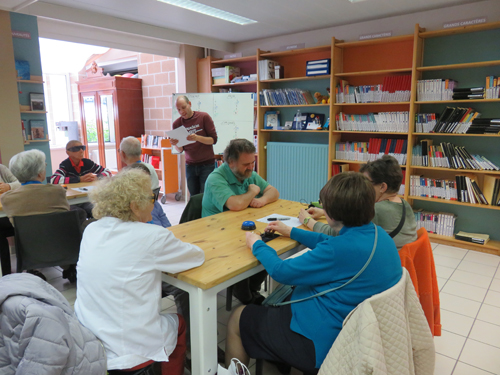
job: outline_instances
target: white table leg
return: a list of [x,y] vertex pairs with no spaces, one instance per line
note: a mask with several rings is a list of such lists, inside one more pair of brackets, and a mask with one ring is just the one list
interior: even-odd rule
[[217,292],[213,289],[206,290],[196,289],[189,292],[190,306],[191,342],[192,374],[215,375],[217,371]]

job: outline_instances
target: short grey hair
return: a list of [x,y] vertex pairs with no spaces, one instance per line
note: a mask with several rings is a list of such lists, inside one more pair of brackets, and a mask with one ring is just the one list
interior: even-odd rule
[[9,168],[14,176],[22,183],[35,180],[41,172],[43,172],[46,168],[46,163],[45,165],[46,157],[42,151],[35,149],[27,151],[25,151],[17,154],[12,157],[9,164]]
[[177,97],[176,102],[176,103],[181,99],[183,99],[186,103],[186,104],[190,103],[190,102],[187,96],[185,95],[181,95]]
[[224,160],[228,165],[232,161],[239,161],[240,154],[244,153],[251,154],[255,154],[256,149],[253,143],[246,139],[233,139],[226,148],[223,155]]
[[127,157],[136,157],[141,156],[142,152],[141,145],[140,141],[136,138],[132,136],[127,137],[123,138],[120,144],[120,150],[124,152]]

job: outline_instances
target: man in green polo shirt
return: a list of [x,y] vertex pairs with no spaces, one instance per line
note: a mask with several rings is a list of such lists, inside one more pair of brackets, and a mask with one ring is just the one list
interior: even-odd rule
[[[202,206],[202,218],[229,210],[239,211],[249,207],[260,208],[279,199],[279,192],[254,171],[255,161],[255,145],[246,139],[233,139],[224,151],[224,163],[210,174],[206,180]],[[268,273],[264,271],[234,285],[233,290],[235,296],[244,304],[262,302],[263,297],[257,292]]]

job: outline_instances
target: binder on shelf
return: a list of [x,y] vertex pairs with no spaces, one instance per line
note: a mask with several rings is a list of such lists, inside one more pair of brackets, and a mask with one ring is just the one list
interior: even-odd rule
[[490,238],[488,234],[472,233],[465,232],[461,231],[460,231],[454,235],[456,239],[474,243],[483,245],[488,242]]
[[319,60],[315,60],[307,61],[306,66],[306,76],[311,76],[326,75],[330,74],[331,66],[331,59],[323,59]]

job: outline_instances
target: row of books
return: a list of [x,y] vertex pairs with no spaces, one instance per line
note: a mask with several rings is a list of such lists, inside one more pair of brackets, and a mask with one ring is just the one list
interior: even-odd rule
[[500,119],[488,118],[479,118],[480,114],[471,108],[459,108],[447,107],[441,115],[434,113],[417,113],[415,117],[415,129],[417,133],[442,133],[465,134],[500,134]]
[[337,103],[369,103],[392,102],[405,102],[410,100],[411,78],[410,74],[403,76],[394,76],[384,77],[384,84],[372,85],[350,86],[348,82],[344,80],[340,80],[335,90],[336,100]]
[[479,187],[473,176],[459,175],[455,176],[455,180],[424,178],[426,177],[412,175],[410,178],[410,196],[417,196],[440,199],[451,200],[474,204],[482,204],[487,205],[489,204],[488,200]]
[[395,157],[398,161],[400,165],[406,164],[407,143],[407,139],[392,139],[370,138],[368,142],[346,142],[336,143],[335,147],[336,153],[336,158],[342,160],[360,161],[364,162],[373,161],[381,157],[385,154]]
[[362,114],[363,115],[355,114],[346,114],[341,112],[336,115],[337,130],[346,131],[359,131],[382,132],[397,132],[408,133],[409,116],[409,111],[404,111],[402,112],[385,112]]
[[144,147],[160,147],[160,142],[162,139],[166,139],[165,137],[153,135],[152,135],[145,134],[141,135],[141,146]]
[[421,209],[414,211],[417,229],[424,227],[429,233],[433,233],[439,235],[452,237],[454,233],[455,222],[457,216],[451,213],[439,212],[440,213],[434,212],[424,211]]
[[488,99],[495,99],[500,98],[500,79],[499,77],[491,76],[487,76],[486,78],[485,93],[485,98]]
[[458,82],[450,79],[430,79],[428,80],[418,80],[417,85],[417,101],[435,101],[452,100],[453,90]]
[[154,168],[159,169],[160,169],[160,156],[153,155],[147,154],[142,154],[141,157],[141,161],[153,165]]
[[410,175],[410,196],[416,196],[449,200],[457,201],[457,196],[456,181],[454,180],[436,179],[428,178],[418,175]]
[[412,165],[416,166],[449,168],[456,169],[483,170],[498,170],[500,168],[483,156],[470,154],[463,146],[457,146],[448,142],[442,142],[438,145],[433,145],[431,139],[421,139],[420,144],[414,145],[412,152]]
[[444,111],[439,115],[434,113],[428,114],[416,114],[416,127],[418,132],[419,126],[422,132],[449,133],[466,134],[475,119],[480,116],[480,113],[471,108],[455,107],[446,107]]
[[261,105],[265,106],[284,105],[299,105],[316,104],[311,94],[308,90],[304,90],[296,88],[291,88],[289,89],[266,89],[261,91],[260,96],[260,101]]

